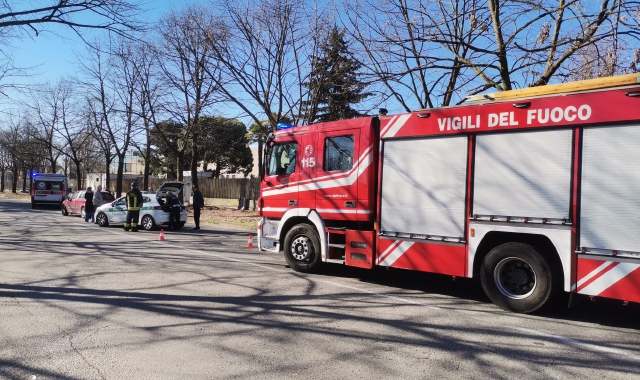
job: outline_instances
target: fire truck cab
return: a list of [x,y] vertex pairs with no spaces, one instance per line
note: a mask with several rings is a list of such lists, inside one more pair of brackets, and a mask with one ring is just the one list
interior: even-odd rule
[[260,250],[283,252],[288,263],[295,271],[313,272],[326,262],[366,268],[381,266],[467,277],[479,277],[486,294],[495,304],[507,310],[526,313],[540,309],[562,291],[640,302],[640,210],[640,74],[629,75],[476,96],[463,105],[380,117],[367,117],[279,130],[268,140],[259,210],[263,217],[257,229]]

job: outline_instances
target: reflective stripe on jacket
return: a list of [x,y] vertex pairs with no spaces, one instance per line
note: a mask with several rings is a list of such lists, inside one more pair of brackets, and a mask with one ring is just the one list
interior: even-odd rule
[[139,190],[135,189],[131,189],[126,195],[126,199],[127,209],[130,211],[138,211],[141,209],[142,205],[142,195]]

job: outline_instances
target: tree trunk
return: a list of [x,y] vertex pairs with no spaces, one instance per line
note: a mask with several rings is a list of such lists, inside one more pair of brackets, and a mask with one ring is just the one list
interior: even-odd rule
[[23,169],[23,178],[22,191],[25,192],[26,190],[26,183],[27,173],[26,169]]
[[0,182],[0,192],[4,192],[5,188],[5,171],[3,170],[1,171]]
[[259,175],[260,180],[264,177],[264,173],[263,156],[264,143],[260,140],[259,142],[258,140],[258,155]]
[[191,170],[191,182],[192,188],[198,185],[198,177],[197,172],[199,157],[198,158],[197,143],[197,133],[193,133],[192,144]]
[[144,181],[144,189],[148,189],[149,188],[149,184],[150,168],[151,142],[149,136],[147,139],[145,154]]
[[109,188],[110,186],[110,167],[112,160],[110,155],[109,154],[106,158],[106,162],[105,185],[105,190],[109,189],[110,192],[113,190]]
[[218,162],[216,162],[216,167],[214,171],[213,177],[217,179],[220,175],[220,163]]
[[116,198],[120,197],[122,194],[123,188],[122,183],[123,181],[124,163],[125,154],[121,154],[123,155],[118,155],[119,160],[118,165],[117,173],[116,186]]
[[77,185],[77,189],[75,190],[79,190],[83,188],[83,184],[81,174],[81,169],[80,164],[79,162],[75,162],[76,166],[76,176],[77,180],[76,181]]
[[[182,170],[184,163],[184,151],[179,151],[176,158],[177,164],[176,163],[177,166],[176,171],[177,169],[176,177],[178,181],[184,181],[183,171]],[[181,203],[184,203],[184,198],[183,196],[184,192],[184,188],[177,196]]]
[[14,168],[12,168],[12,193],[16,193],[17,191],[18,172],[18,170],[17,166],[14,166]]

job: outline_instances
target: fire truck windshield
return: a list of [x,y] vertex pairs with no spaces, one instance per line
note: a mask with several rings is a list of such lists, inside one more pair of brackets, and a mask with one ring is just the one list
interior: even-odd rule
[[268,176],[277,175],[287,175],[295,172],[295,167],[297,151],[297,142],[285,142],[283,143],[278,143],[274,144],[269,148],[269,152],[265,159],[268,164],[265,172]]

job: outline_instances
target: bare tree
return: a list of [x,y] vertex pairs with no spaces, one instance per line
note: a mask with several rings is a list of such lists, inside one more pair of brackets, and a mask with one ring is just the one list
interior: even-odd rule
[[59,121],[61,97],[66,93],[65,82],[61,80],[54,85],[46,84],[37,89],[33,89],[30,94],[30,100],[24,103],[24,108],[29,110],[35,129],[33,137],[41,143],[46,155],[46,159],[49,163],[51,173],[55,173],[57,169],[58,161],[62,153],[62,146],[57,138],[56,131]]
[[60,81],[59,119],[56,125],[56,132],[60,137],[63,143],[62,153],[72,162],[76,171],[77,189],[82,188],[83,182],[83,172],[82,167],[87,155],[83,154],[90,137],[90,131],[81,111],[78,96],[74,90],[74,83],[67,80]]
[[135,49],[136,59],[133,60],[134,67],[138,72],[138,78],[139,82],[137,94],[137,102],[139,103],[140,115],[142,119],[145,134],[144,145],[144,150],[134,141],[145,161],[144,176],[144,189],[148,188],[149,184],[150,166],[152,150],[151,149],[151,135],[153,127],[158,123],[158,114],[160,111],[163,92],[163,85],[160,67],[158,63],[160,56],[156,48],[150,43],[139,43]]
[[215,96],[220,89],[219,68],[218,62],[210,59],[212,46],[210,40],[213,35],[224,35],[224,26],[210,7],[203,5],[191,5],[178,12],[172,12],[160,22],[159,30],[162,36],[162,59],[160,60],[165,77],[171,92],[165,104],[164,110],[175,120],[185,125],[177,153],[178,163],[178,179],[183,180],[182,166],[186,149],[190,144],[192,154],[191,159],[191,179],[193,186],[198,184],[197,171],[199,159],[196,141],[199,120],[203,112],[218,101]]
[[132,46],[128,41],[120,40],[115,42],[110,40],[109,49],[96,48],[90,50],[91,58],[81,60],[83,71],[82,82],[84,86],[89,104],[89,112],[92,116],[89,124],[92,130],[100,135],[100,148],[106,161],[107,171],[110,165],[110,157],[107,152],[114,152],[118,160],[116,193],[119,197],[123,192],[122,181],[126,156],[133,139],[138,116],[136,97],[136,88],[138,81],[138,73],[131,62]]
[[[622,71],[620,56],[629,61],[640,35],[638,31],[637,1],[602,1],[595,3],[570,0],[545,0],[525,1],[475,0],[424,2],[401,0],[388,0],[377,2],[367,0],[353,4],[348,2],[345,22],[353,32],[364,56],[368,57],[371,76],[407,111],[415,104],[422,108],[459,102],[466,96],[492,88],[499,91],[521,87],[542,85],[552,81],[559,82],[574,78],[581,72],[581,52],[596,49],[601,55],[593,60],[608,60],[609,75]],[[602,50],[602,45],[615,47],[607,52]]]
[[[119,162],[118,171],[118,177],[116,193],[120,195],[122,191],[122,182],[123,166],[132,142],[135,138],[135,134],[139,119],[139,105],[137,102],[137,89],[139,82],[140,73],[137,69],[134,63],[135,55],[133,51],[136,47],[131,43],[124,40],[119,40],[112,51],[111,56],[112,72],[114,75],[111,81],[113,88],[113,93],[116,97],[115,118],[111,118],[119,128],[118,133],[114,133],[113,128],[109,128],[108,133],[111,138]],[[115,126],[110,123],[105,119],[107,125]]]
[[114,148],[113,144],[106,127],[105,119],[102,110],[101,104],[96,98],[90,98],[86,99],[86,107],[85,116],[88,120],[89,132],[96,146],[96,151],[99,152],[102,160],[102,165],[98,167],[104,167],[106,184],[109,184],[111,172],[110,168],[112,162],[115,157]]
[[310,69],[309,57],[316,49],[321,31],[325,30],[328,17],[309,7],[312,3],[299,0],[262,0],[257,2],[250,1],[220,2],[218,7],[224,9],[228,30],[227,34],[214,33],[208,34],[213,59],[222,66],[222,76],[210,75],[218,81],[220,90],[227,100],[239,107],[245,115],[253,120],[252,134],[259,143],[259,167],[262,172],[262,142],[268,133],[275,130],[277,124],[285,118],[297,123],[305,118],[301,103],[307,97],[307,90],[303,87],[304,80]]
[[8,167],[12,175],[11,192],[16,193],[17,191],[17,184],[20,172],[23,170],[24,156],[23,158],[24,144],[24,136],[23,132],[25,121],[24,117],[12,113],[8,113],[5,118],[4,123],[6,127],[2,135],[2,141],[3,145],[7,151]]
[[36,37],[44,33],[56,34],[56,28],[62,27],[69,28],[85,42],[84,32],[91,30],[101,30],[123,36],[128,36],[132,33],[145,30],[145,23],[140,17],[142,9],[140,0],[46,0],[35,2],[27,2],[20,0],[0,0],[0,94],[6,95],[5,89],[19,87],[14,81],[18,78],[26,76],[29,68],[15,66],[10,51],[14,48],[11,43],[24,37]]
[[4,192],[5,188],[5,173],[9,170],[10,166],[10,154],[8,148],[8,144],[5,140],[5,135],[4,131],[0,130],[0,192]]
[[140,12],[139,2],[123,0],[47,0],[41,6],[42,2],[32,3],[26,6],[23,1],[15,0],[1,0],[0,5],[0,37],[8,37],[15,36],[21,32],[32,32],[37,36],[48,26],[61,25],[71,28],[80,36],[83,29],[98,29],[107,30],[119,34],[125,34],[129,32],[143,29],[143,24],[137,18]]

